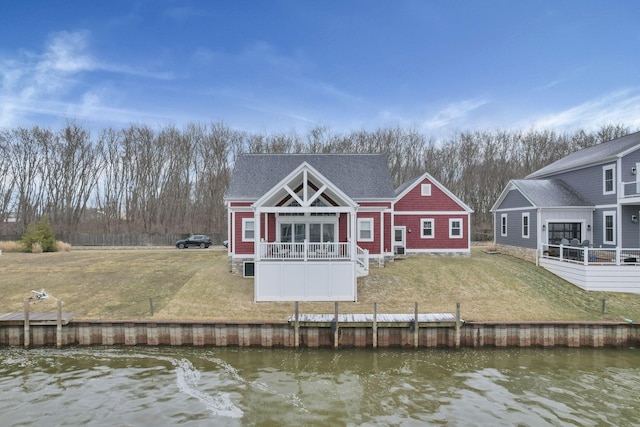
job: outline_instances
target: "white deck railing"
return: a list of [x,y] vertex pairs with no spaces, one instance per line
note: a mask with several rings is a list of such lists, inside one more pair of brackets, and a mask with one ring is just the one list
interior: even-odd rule
[[631,182],[621,182],[622,187],[623,191],[622,192],[622,196],[623,198],[632,197],[636,197],[640,196],[640,181],[633,181]]
[[369,269],[369,251],[358,246],[356,246],[356,260],[357,264],[361,266],[364,271],[368,271]]
[[542,247],[543,252],[541,257],[562,261],[587,265],[635,265],[640,266],[640,248],[596,248],[577,246],[543,244]]
[[350,243],[346,242],[332,243],[334,242],[316,243],[311,243],[306,241],[303,243],[259,242],[260,259],[265,260],[295,260],[299,261],[316,260],[347,260],[351,259]]

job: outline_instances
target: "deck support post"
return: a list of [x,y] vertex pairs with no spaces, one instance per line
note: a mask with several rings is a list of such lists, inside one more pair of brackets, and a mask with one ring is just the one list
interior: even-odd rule
[[57,348],[61,348],[62,346],[62,316],[61,301],[57,299],[57,313],[56,334],[56,344]]
[[455,331],[455,348],[458,349],[460,348],[461,334],[460,310],[460,302],[456,302],[456,310]]
[[25,348],[29,348],[30,344],[30,338],[29,305],[29,299],[25,299],[24,304],[24,346]]
[[333,331],[334,335],[334,348],[338,348],[339,335],[338,316],[338,302],[335,302],[334,311]]
[[372,334],[372,344],[373,348],[377,348],[378,341],[377,324],[377,304],[375,301],[373,304],[373,313]]
[[414,338],[414,348],[418,348],[419,344],[419,332],[418,311],[418,302],[415,302],[414,305]]
[[297,300],[295,303],[295,309],[294,330],[294,348],[298,348],[300,344],[299,329],[299,303]]

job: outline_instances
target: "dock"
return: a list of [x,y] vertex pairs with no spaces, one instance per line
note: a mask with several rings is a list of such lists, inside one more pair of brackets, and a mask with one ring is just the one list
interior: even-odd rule
[[[341,327],[371,327],[375,322],[380,327],[409,327],[415,323],[415,314],[376,314],[370,313],[368,314],[338,314],[337,321]],[[457,316],[453,313],[427,313],[425,314],[418,314],[418,326],[423,327],[448,327],[455,326]],[[330,327],[335,323],[336,319],[335,314],[314,314],[300,313],[298,320],[300,327]],[[292,325],[295,321],[295,313],[289,317],[288,322]]]

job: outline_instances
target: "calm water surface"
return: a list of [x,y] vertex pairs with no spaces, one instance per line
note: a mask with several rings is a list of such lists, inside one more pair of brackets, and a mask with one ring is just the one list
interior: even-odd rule
[[7,426],[164,426],[168,425],[263,426],[413,426],[436,425],[465,426],[635,426],[640,425],[640,350],[585,349],[431,350],[282,350],[166,348],[119,348],[33,349],[0,348],[0,426]]

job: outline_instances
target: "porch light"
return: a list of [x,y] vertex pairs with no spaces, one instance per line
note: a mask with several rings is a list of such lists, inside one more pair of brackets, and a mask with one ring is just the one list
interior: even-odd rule
[[591,226],[589,223],[587,226],[587,231],[591,231]]
[[542,226],[542,230],[545,231],[546,231],[546,226],[544,223]]
[[638,218],[637,215],[631,215],[631,220],[633,223],[637,223],[638,222]]

